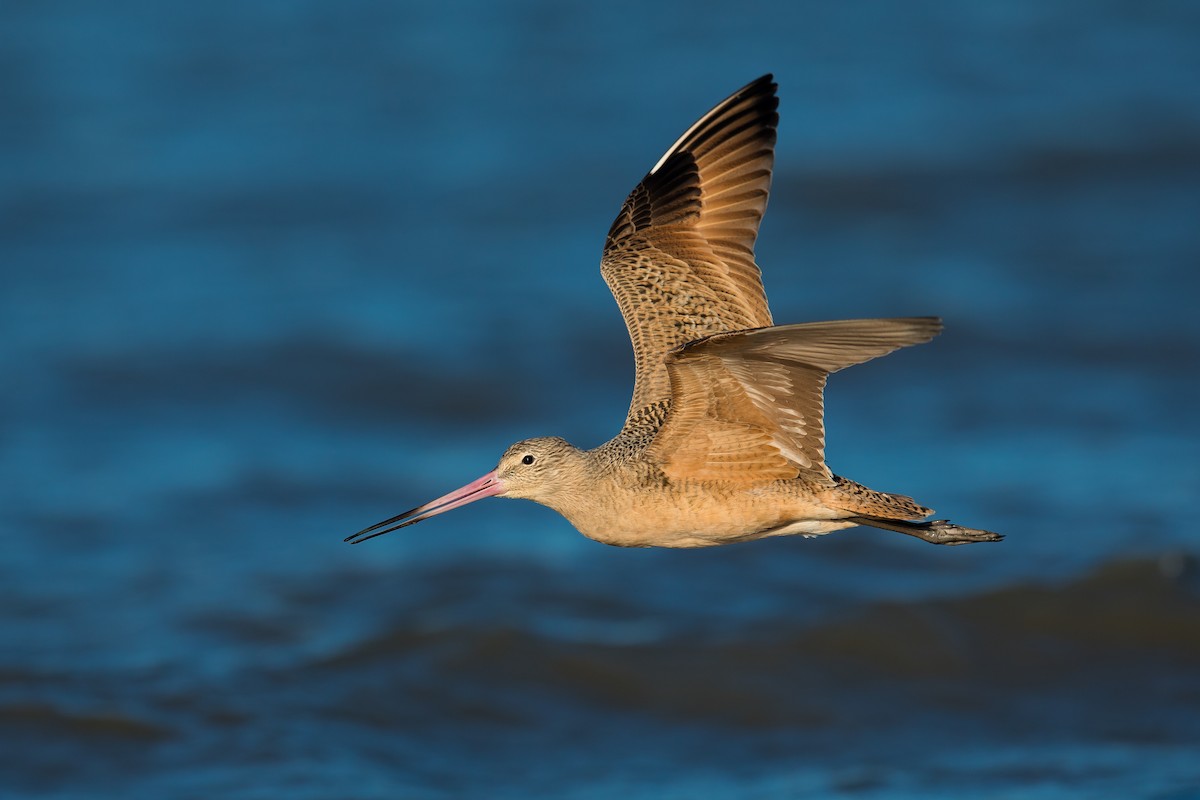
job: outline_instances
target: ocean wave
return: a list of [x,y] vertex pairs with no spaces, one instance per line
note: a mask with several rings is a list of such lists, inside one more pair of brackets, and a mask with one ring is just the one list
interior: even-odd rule
[[724,626],[718,635],[695,629],[654,631],[653,625],[629,623],[626,640],[610,635],[622,627],[614,623],[596,640],[567,639],[509,621],[482,626],[462,623],[420,628],[407,621],[352,643],[313,667],[347,676],[377,672],[408,676],[399,681],[491,687],[499,697],[505,691],[546,692],[595,705],[747,725],[818,724],[863,714],[901,685],[922,698],[980,710],[1030,687],[1051,688],[1112,704],[1111,690],[1141,670],[1167,685],[1171,674],[1187,681],[1200,664],[1200,592],[1195,558],[1176,555],[1108,564],[1066,585],[1020,584],[958,598],[872,603],[819,623],[790,625],[785,617],[757,624],[741,635]]

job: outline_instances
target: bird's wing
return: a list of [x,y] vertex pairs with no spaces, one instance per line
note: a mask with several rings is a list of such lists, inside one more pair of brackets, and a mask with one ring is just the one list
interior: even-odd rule
[[664,356],[674,347],[716,333],[771,325],[771,318],[753,250],[758,228],[767,203],[778,117],[775,82],[767,74],[733,94],[690,127],[629,195],[608,233],[600,269],[620,308],[633,344],[637,374],[629,415],[668,398],[670,387]]
[[942,329],[936,317],[819,322],[719,334],[675,348],[665,360],[671,387],[670,411],[646,453],[672,479],[716,480],[728,483],[747,484],[800,477],[827,485],[833,478],[824,461],[823,392],[827,374],[886,354],[896,349],[930,340]]

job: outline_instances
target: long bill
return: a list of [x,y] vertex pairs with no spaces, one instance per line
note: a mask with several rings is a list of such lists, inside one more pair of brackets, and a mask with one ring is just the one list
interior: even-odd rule
[[505,488],[494,470],[476,480],[456,490],[425,504],[373,525],[347,537],[344,541],[356,544],[416,523],[475,501],[502,493]]

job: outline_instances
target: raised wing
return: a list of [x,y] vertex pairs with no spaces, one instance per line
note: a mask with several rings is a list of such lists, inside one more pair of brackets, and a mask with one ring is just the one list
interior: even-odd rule
[[608,234],[602,259],[601,273],[617,301],[633,342],[637,374],[629,415],[669,397],[670,387],[664,356],[675,347],[712,334],[771,325],[771,316],[752,249],[767,202],[778,119],[776,85],[768,74],[736,92],[691,126],[629,195]]
[[745,484],[803,477],[817,483],[832,484],[832,475],[824,463],[823,394],[827,374],[932,338],[942,329],[937,318],[911,318],[816,322],[715,335],[674,349],[665,360],[671,387],[670,412],[647,452],[672,479],[716,480]]

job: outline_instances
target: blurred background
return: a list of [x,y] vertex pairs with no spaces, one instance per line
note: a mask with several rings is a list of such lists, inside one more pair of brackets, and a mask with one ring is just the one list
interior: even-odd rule
[[[249,2],[17,2],[6,4],[0,34],[0,791],[5,797],[1126,798],[1200,798],[1200,577],[1197,570],[1200,205],[1200,6],[1182,2],[557,3]],[[494,499],[356,548],[341,538],[484,474],[512,440],[551,433],[591,448],[620,429],[633,381],[628,336],[597,268],[603,238],[625,195],[689,123],[734,89],[770,70],[780,83],[781,117],[773,193],[757,250],[777,322],[937,313],[948,327],[937,341],[834,376],[827,396],[830,467],[876,489],[910,494],[956,521],[1007,533],[1003,545],[944,548],[870,529],[697,551],[619,550],[587,541],[548,509]]]

